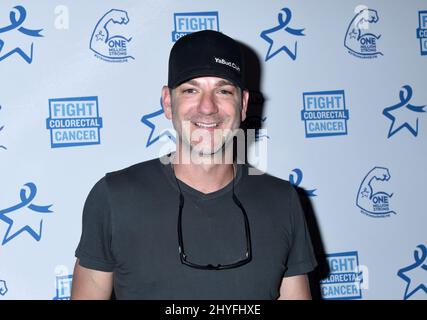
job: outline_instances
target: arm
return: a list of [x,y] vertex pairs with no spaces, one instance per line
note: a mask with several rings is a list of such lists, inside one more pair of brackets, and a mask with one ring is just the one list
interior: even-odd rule
[[113,285],[113,272],[104,272],[90,269],[80,266],[78,258],[74,270],[72,286],[71,300],[107,300],[111,298],[112,291]]
[[306,274],[299,275],[288,277],[284,277],[281,284],[280,291],[280,295],[278,300],[311,300],[311,296],[309,284],[308,279]]

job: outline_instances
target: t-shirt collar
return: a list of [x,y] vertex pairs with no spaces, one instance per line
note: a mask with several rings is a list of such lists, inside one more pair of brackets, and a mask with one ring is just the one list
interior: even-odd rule
[[[188,185],[179,179],[176,179],[170,161],[167,161],[167,164],[164,164],[165,157],[170,157],[170,155],[166,155],[158,159],[163,171],[167,177],[168,181],[172,184],[173,188],[179,191],[176,181],[177,180],[183,193],[188,194],[200,200],[208,200],[217,198],[232,191],[233,185],[233,180],[229,182],[226,186],[216,191],[207,194],[200,191]],[[234,179],[234,184],[235,190],[242,176],[243,164],[236,164],[236,175]]]

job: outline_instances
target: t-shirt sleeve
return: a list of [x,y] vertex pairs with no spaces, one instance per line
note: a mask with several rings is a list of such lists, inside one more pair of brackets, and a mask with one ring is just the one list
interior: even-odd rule
[[79,244],[74,255],[79,259],[79,264],[84,267],[91,269],[108,272],[112,272],[115,264],[111,249],[112,233],[111,210],[109,203],[108,192],[105,177],[98,181],[89,193],[84,205],[82,223],[82,232]]
[[310,236],[304,214],[299,199],[298,195],[294,187],[291,187],[291,192],[289,208],[290,208],[292,228],[292,236],[291,247],[288,255],[287,264],[287,268],[283,276],[288,277],[307,273],[313,270],[318,265],[314,254]]

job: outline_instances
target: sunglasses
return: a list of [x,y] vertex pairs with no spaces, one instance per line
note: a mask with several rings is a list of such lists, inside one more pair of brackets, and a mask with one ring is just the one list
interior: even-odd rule
[[177,227],[178,235],[178,246],[180,257],[181,263],[190,267],[198,269],[207,270],[220,270],[236,268],[244,265],[250,262],[252,258],[251,240],[250,233],[249,223],[247,215],[245,210],[243,206],[235,194],[234,189],[234,174],[233,177],[233,182],[232,197],[233,201],[240,209],[244,219],[246,242],[246,252],[243,258],[233,262],[225,264],[212,264],[202,265],[192,262],[191,262],[189,258],[185,252],[184,245],[182,227],[182,217],[184,205],[184,197],[181,190],[178,180],[175,175],[176,182],[180,193],[179,200],[180,198],[179,204],[178,223]]

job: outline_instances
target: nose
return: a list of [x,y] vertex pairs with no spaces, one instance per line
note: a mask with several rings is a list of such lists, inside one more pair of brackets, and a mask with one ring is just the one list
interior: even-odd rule
[[218,112],[218,108],[212,93],[205,92],[202,95],[200,102],[198,106],[198,112],[202,114],[209,115],[214,114]]

